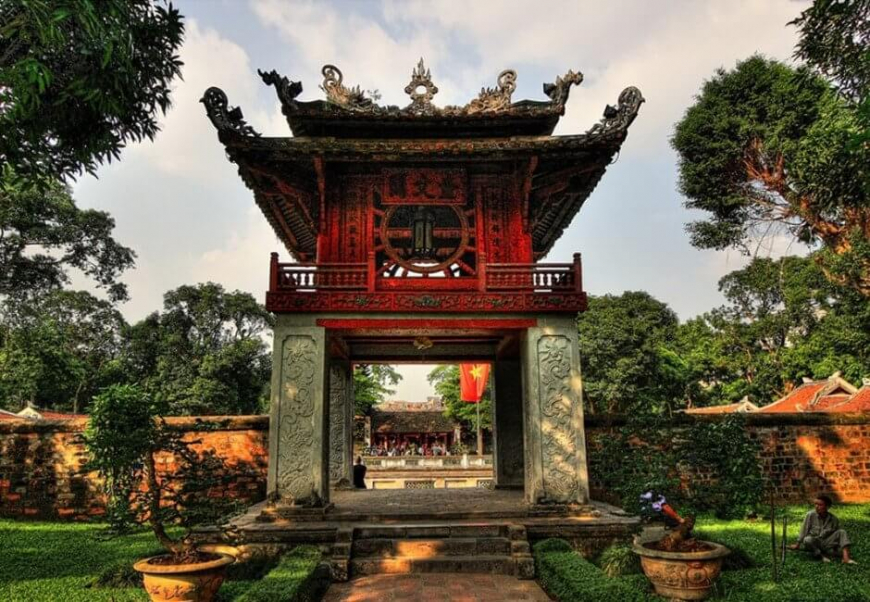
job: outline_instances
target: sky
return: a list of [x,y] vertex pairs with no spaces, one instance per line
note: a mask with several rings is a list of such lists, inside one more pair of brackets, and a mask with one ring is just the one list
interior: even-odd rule
[[[514,99],[547,100],[540,86],[571,69],[584,73],[584,84],[574,89],[555,134],[580,134],[599,120],[606,104],[615,104],[622,88],[637,85],[646,99],[616,161],[545,260],[567,262],[575,251],[583,254],[584,286],[589,295],[620,294],[627,290],[646,290],[687,320],[724,302],[716,284],[722,276],[745,265],[747,259],[735,251],[701,251],[690,246],[685,224],[704,215],[685,209],[677,187],[677,156],[668,143],[674,125],[692,103],[704,80],[754,53],[790,62],[796,38],[796,29],[787,25],[807,3],[783,0],[555,1],[460,0],[402,1],[174,0],[186,20],[186,36],[181,52],[183,81],[176,81],[172,106],[155,141],[130,145],[117,161],[74,183],[74,195],[80,206],[108,211],[116,220],[115,238],[137,252],[136,268],[124,274],[132,299],[120,308],[130,322],[161,308],[163,293],[184,284],[213,281],[264,300],[270,251],[288,257],[225,154],[199,100],[209,85],[225,90],[231,105],[242,107],[246,120],[265,136],[290,136],[273,89],[262,84],[256,69],[275,70],[303,84],[302,100],[322,98],[320,68],[331,63],[342,69],[345,83],[381,93],[381,104],[408,104],[403,90],[417,61],[423,56],[440,91],[433,101],[439,106],[468,103],[483,86],[493,86],[499,72],[510,67],[519,73]],[[424,367],[401,367],[405,377],[394,397],[418,402],[429,396]],[[759,253],[801,252],[781,239]]]

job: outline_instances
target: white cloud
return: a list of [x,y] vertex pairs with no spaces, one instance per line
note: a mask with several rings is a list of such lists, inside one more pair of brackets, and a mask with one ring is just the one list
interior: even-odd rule
[[246,212],[245,221],[221,240],[214,241],[217,245],[203,252],[194,263],[193,268],[200,281],[212,281],[221,284],[228,290],[236,289],[251,292],[260,302],[264,302],[264,291],[268,289],[269,277],[269,254],[281,246],[268,223],[256,207],[252,207]]

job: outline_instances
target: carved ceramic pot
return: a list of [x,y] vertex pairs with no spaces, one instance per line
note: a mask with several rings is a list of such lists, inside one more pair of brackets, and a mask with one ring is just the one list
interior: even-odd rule
[[210,602],[213,598],[224,580],[226,567],[234,562],[234,556],[217,552],[218,559],[205,562],[181,565],[163,564],[152,564],[151,560],[158,557],[146,558],[134,564],[134,569],[143,574],[145,590],[153,602]]
[[654,587],[656,593],[665,598],[679,600],[703,600],[710,596],[713,584],[720,574],[723,560],[731,551],[724,546],[711,542],[700,542],[707,545],[710,549],[694,552],[671,552],[652,549],[641,543],[634,543],[633,551],[640,556],[643,571]]

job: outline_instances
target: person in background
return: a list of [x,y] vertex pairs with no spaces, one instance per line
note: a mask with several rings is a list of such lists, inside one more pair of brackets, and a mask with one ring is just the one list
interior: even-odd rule
[[353,467],[353,482],[354,488],[361,489],[366,489],[365,478],[367,467],[362,462],[362,456],[357,456],[355,465]]
[[829,562],[832,555],[840,554],[844,564],[858,564],[850,557],[850,547],[851,543],[848,536],[844,530],[840,528],[839,521],[829,510],[833,502],[829,496],[822,494],[816,497],[814,501],[815,509],[810,511],[806,514],[798,536],[798,541],[789,547],[794,550],[802,549],[811,552],[814,556],[825,562]]

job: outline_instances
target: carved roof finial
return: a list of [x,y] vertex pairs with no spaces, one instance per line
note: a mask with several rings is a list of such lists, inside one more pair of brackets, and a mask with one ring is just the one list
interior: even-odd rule
[[409,111],[420,114],[430,113],[434,111],[434,107],[432,103],[434,96],[439,90],[437,86],[432,82],[430,70],[425,67],[422,56],[416,67],[412,72],[411,81],[405,88],[405,93],[411,97],[412,103],[407,108]]
[[343,85],[343,74],[336,66],[328,64],[323,66],[322,73],[324,79],[320,87],[326,94],[329,101],[350,110],[363,110],[371,108],[374,105],[372,99],[366,97],[364,92],[357,86],[350,88]]
[[485,112],[494,112],[510,108],[511,104],[512,93],[516,90],[516,85],[517,75],[516,71],[508,69],[501,72],[498,77],[497,82],[497,88],[489,88],[483,87],[478,97],[466,105],[465,110],[467,114],[471,114]]

